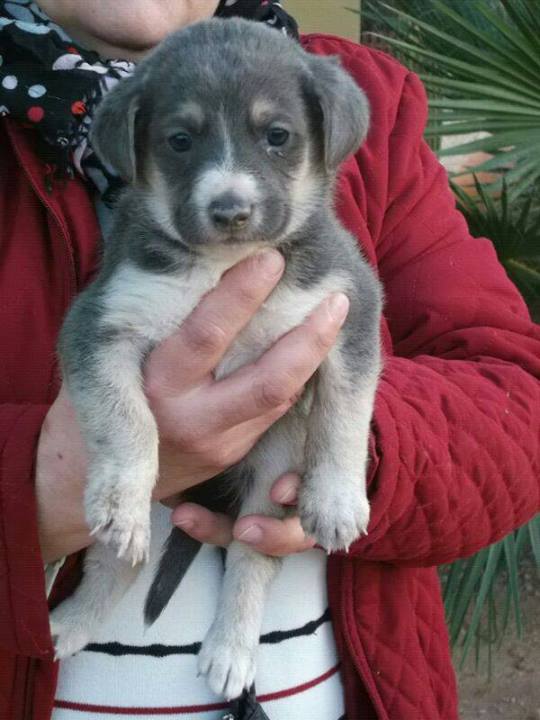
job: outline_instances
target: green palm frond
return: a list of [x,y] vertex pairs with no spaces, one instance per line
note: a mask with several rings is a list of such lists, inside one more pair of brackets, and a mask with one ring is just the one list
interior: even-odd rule
[[[496,171],[504,175],[512,198],[520,196],[540,180],[540,17],[537,0],[459,0],[404,3],[397,0],[391,4],[368,2],[368,8],[372,16],[377,18],[376,27],[386,27],[387,31],[369,34],[390,48],[422,76],[430,97],[430,118],[426,134],[429,139],[484,131],[490,134],[486,137],[446,148],[439,153],[446,156],[481,151],[491,155],[484,165],[474,169]],[[502,180],[498,180],[490,190],[500,190]],[[430,12],[421,12],[421,6]]]
[[532,207],[536,193],[530,193],[520,207],[511,202],[505,180],[503,182],[502,191],[496,202],[474,175],[474,179],[478,198],[473,198],[463,191],[458,185],[452,184],[458,207],[465,217],[472,235],[476,237],[487,237],[493,242],[499,258],[511,278],[515,283],[531,306],[535,305],[540,299],[540,212]]
[[[441,575],[444,601],[450,637],[459,667],[463,667],[472,649],[475,649],[477,661],[480,655],[480,646],[488,646],[488,666],[490,670],[491,649],[499,646],[507,630],[513,624],[518,637],[522,635],[523,625],[520,598],[519,566],[524,552],[532,549],[537,566],[540,570],[540,516],[501,541],[479,552],[471,558],[458,561],[442,569]],[[504,596],[501,603],[501,591]]]

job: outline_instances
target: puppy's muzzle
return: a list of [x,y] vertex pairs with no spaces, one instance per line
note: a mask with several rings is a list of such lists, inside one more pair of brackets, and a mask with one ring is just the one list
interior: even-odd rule
[[212,201],[208,210],[210,219],[212,224],[216,230],[229,233],[246,229],[251,221],[253,213],[253,205],[244,200],[237,195],[232,193],[225,193]]

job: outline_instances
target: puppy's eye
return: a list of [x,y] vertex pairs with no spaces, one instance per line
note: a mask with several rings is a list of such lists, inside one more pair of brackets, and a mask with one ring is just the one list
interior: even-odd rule
[[189,134],[185,132],[181,132],[174,135],[169,138],[168,141],[172,149],[179,153],[188,151],[191,149],[193,140]]
[[289,138],[290,134],[287,130],[283,128],[276,127],[268,130],[267,134],[267,138],[269,145],[278,147],[282,146],[286,143]]

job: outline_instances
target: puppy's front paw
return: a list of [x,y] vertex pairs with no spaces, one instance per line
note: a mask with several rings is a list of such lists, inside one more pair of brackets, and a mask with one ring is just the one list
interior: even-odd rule
[[118,557],[134,565],[148,559],[150,539],[150,513],[151,507],[150,496],[146,488],[153,485],[147,482],[137,486],[122,484],[118,471],[115,476],[101,477],[100,482],[90,481],[85,497],[85,505],[86,519],[92,534],[99,540],[116,551]]
[[55,660],[62,660],[75,654],[84,648],[89,642],[91,638],[92,628],[78,603],[72,599],[69,599],[64,602],[51,613],[50,620],[50,630],[55,650]]
[[361,483],[331,475],[323,478],[309,477],[304,480],[299,493],[298,511],[302,526],[305,532],[316,540],[318,544],[329,552],[349,549],[350,545],[363,534],[367,534],[370,511],[369,504]]
[[116,512],[112,518],[94,526],[92,533],[97,539],[115,550],[118,558],[122,559],[134,566],[148,560],[150,539],[150,525],[149,520],[143,512],[139,518],[128,512]]
[[113,549],[118,557],[128,562],[133,566],[148,559],[150,539],[150,503],[144,503],[142,507],[135,508],[130,504],[126,505],[118,502],[120,501],[112,494],[106,498],[102,498],[98,504],[92,504],[86,515],[92,534],[100,541]]
[[209,685],[213,692],[224,697],[229,700],[239,697],[245,689],[249,689],[254,682],[255,674],[255,659],[256,647],[249,647],[240,643],[228,633],[223,634],[212,626],[203,643],[198,658],[199,673],[205,676]]

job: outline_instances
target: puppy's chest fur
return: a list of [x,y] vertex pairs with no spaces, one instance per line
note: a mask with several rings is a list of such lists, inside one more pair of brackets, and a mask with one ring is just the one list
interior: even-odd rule
[[[162,274],[142,270],[128,261],[117,267],[105,286],[102,297],[104,304],[102,322],[105,327],[120,329],[137,334],[148,347],[153,347],[177,329],[197,305],[205,294],[217,285],[223,273],[246,256],[254,252],[256,248],[245,246],[199,257],[193,264],[174,273]],[[251,321],[239,334],[216,369],[215,375],[218,379],[257,359],[280,337],[301,323],[330,293],[341,290],[346,291],[350,284],[342,274],[334,271],[324,275],[308,287],[302,287],[291,271],[286,270],[282,279]],[[232,306],[229,312],[236,312]]]

